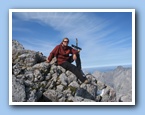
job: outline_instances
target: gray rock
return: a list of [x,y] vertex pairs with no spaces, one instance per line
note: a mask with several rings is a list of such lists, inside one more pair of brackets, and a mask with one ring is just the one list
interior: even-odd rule
[[37,99],[36,90],[35,89],[31,91],[30,91],[28,95],[26,96],[28,97],[27,102],[35,102],[39,99]]
[[62,92],[64,90],[64,86],[62,85],[58,85],[56,90],[60,92]]
[[105,84],[100,81],[98,81],[97,84],[99,90],[101,90],[105,88],[107,86]]
[[79,96],[75,96],[74,101],[77,102],[81,102],[85,99]]
[[78,82],[74,81],[70,83],[69,86],[76,87],[74,88],[79,88],[79,86]]
[[75,102],[75,97],[71,95],[69,95],[66,101],[69,102]]
[[14,40],[12,40],[12,49],[15,50],[23,50],[24,48],[18,41]]
[[[67,79],[68,83],[69,84],[72,82],[77,80],[77,78],[74,74],[70,74],[68,77],[68,81]],[[68,72],[68,71],[67,70],[67,72]]]
[[59,76],[61,83],[65,86],[69,85],[68,84],[68,80],[67,76],[63,73]]
[[61,93],[54,90],[48,90],[44,92],[43,95],[47,101],[48,100],[54,102],[58,102],[58,92],[59,94]]
[[83,102],[97,102],[94,100],[88,99],[84,99]]
[[88,99],[95,100],[96,96],[97,88],[97,86],[89,84],[82,84],[78,90],[77,91],[75,95],[78,96]]
[[102,96],[102,100],[100,101],[105,102],[116,102],[116,93],[111,87],[107,86],[103,91]]
[[129,94],[127,95],[121,96],[119,100],[121,102],[132,102],[131,98],[132,100],[132,96]]
[[59,70],[63,73],[67,72],[66,71],[63,67],[59,66],[57,66],[58,71]]
[[49,80],[53,77],[52,76],[49,72],[45,78],[45,80]]
[[27,80],[24,81],[25,86],[29,87],[33,86],[33,83],[31,81]]
[[24,84],[22,80],[17,80],[15,76],[12,76],[12,101],[15,102],[25,102],[26,101],[26,97],[25,88]]

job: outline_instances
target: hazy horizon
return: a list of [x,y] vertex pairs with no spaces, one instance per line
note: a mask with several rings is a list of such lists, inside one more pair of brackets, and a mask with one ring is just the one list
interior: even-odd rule
[[111,71],[115,69],[119,66],[122,66],[124,68],[132,68],[132,65],[120,65],[116,66],[118,65],[114,65],[112,66],[107,66],[93,67],[83,68],[81,69],[85,72],[94,73],[96,71],[104,72]]

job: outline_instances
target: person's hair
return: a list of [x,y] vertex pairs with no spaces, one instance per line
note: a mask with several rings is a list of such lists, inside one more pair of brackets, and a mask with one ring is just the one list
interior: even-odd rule
[[66,37],[64,39],[63,37],[62,43],[65,39],[68,40],[68,44],[69,43],[69,39]]

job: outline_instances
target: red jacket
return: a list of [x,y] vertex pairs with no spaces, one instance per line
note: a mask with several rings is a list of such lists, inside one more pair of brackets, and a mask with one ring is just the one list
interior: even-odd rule
[[50,61],[55,57],[57,58],[57,64],[59,65],[67,61],[68,61],[69,57],[70,57],[69,54],[78,54],[78,51],[69,46],[62,46],[62,44],[58,45],[53,49],[48,58],[49,62]]

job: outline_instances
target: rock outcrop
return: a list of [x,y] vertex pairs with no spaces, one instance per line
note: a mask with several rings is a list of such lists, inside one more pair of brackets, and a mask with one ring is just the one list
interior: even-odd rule
[[118,66],[117,68],[112,71],[105,72],[101,72],[97,71],[93,73],[93,76],[98,80],[99,80],[107,85],[111,87],[115,90],[116,94],[116,97],[117,101],[124,102],[131,102],[132,100],[132,69],[130,68],[123,68],[122,66]]
[[115,102],[117,101],[116,94],[115,90],[110,86],[97,79],[97,78],[90,74],[85,75],[90,81],[90,83],[88,84],[81,83],[77,78],[72,72],[66,70],[60,66],[58,66],[54,63],[47,63],[45,62],[46,58],[41,52],[37,52],[29,50],[27,50],[18,42],[14,40],[13,39],[12,60],[12,101],[15,102]]

